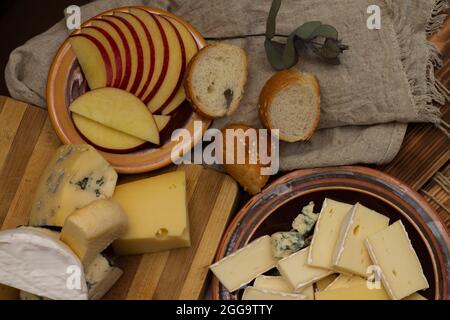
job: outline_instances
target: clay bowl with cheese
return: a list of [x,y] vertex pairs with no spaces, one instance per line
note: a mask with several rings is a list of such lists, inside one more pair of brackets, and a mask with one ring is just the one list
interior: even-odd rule
[[[194,54],[185,43],[186,37],[191,37],[196,45],[196,51],[205,46],[206,42],[197,30],[181,18],[166,11],[148,7],[123,7],[103,12],[87,21],[70,35],[61,46],[54,59],[49,73],[47,85],[47,100],[49,115],[53,126],[60,140],[66,144],[89,143],[101,152],[119,173],[140,173],[158,169],[171,163],[171,150],[176,146],[185,151],[193,147],[202,137],[211,122],[194,112],[187,100],[183,100],[184,92],[182,84],[184,73],[190,58]],[[98,44],[98,37],[102,37],[105,42],[103,48],[107,45],[116,50],[110,52],[99,50],[104,61],[109,61],[109,65],[115,68],[111,70],[106,67],[106,87],[113,87],[126,90],[138,96],[154,115],[170,116],[170,120],[160,132],[160,144],[156,145],[146,142],[135,147],[121,150],[105,148],[89,139],[79,130],[69,109],[70,104],[79,96],[90,90],[87,79],[75,52],[71,39],[87,39]],[[164,56],[159,77],[155,75],[155,81],[151,76],[158,70],[156,60],[161,49],[154,39],[152,48],[155,58],[150,59],[151,55],[144,56],[144,47],[136,44],[133,40],[145,38],[144,34],[133,33],[139,37],[131,38],[132,32],[124,31],[123,27],[131,24],[126,22],[127,15],[134,15],[136,23],[145,21],[138,14],[149,13],[158,19],[160,32],[164,34]],[[178,73],[171,65],[170,45],[175,33],[180,43],[179,50],[183,52]],[[179,128],[186,128],[190,133],[192,141],[171,139],[172,133]],[[117,45],[119,38],[118,26],[122,26],[121,45]],[[139,48],[141,55],[137,52],[133,61],[133,48]],[[164,26],[171,25],[171,38]],[[198,121],[201,125],[194,131],[194,121]],[[113,32],[117,32],[116,38],[111,37]],[[141,23],[141,31],[145,29],[145,25]],[[126,77],[129,85],[123,84]],[[116,67],[120,61],[121,67]],[[111,32],[109,36],[105,30]],[[182,33],[179,28],[184,28]],[[176,28],[178,32],[173,33]],[[140,77],[140,81],[135,80]]]
[[[448,299],[450,257],[449,252],[450,242],[448,233],[435,212],[422,196],[398,180],[379,171],[367,168],[354,166],[332,168],[300,170],[288,174],[275,181],[260,193],[252,198],[239,212],[229,226],[221,241],[215,261],[219,261],[223,258],[236,251],[260,236],[272,234],[279,231],[289,231],[291,222],[311,200],[315,203],[315,212],[319,212],[325,198],[353,204],[357,202],[390,218],[390,225],[396,221],[401,220],[404,225],[422,266],[424,274],[429,284],[429,288],[419,293],[428,299]],[[213,275],[211,287],[212,299],[236,300],[241,298],[243,289],[230,293]],[[266,274],[271,275],[272,270]]]

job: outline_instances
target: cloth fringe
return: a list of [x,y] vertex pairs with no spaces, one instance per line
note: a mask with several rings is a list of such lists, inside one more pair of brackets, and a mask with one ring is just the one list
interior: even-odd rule
[[[423,78],[423,74],[418,74],[419,71],[415,68],[416,62],[415,58],[410,54],[411,48],[411,39],[414,32],[411,25],[407,21],[408,12],[407,11],[407,1],[391,0],[385,0],[391,12],[400,49],[400,58],[403,64],[411,89],[415,106],[419,115],[426,121],[433,123],[439,128],[443,128],[442,123],[440,108],[432,103],[436,102],[440,105],[445,104],[446,97],[435,76],[435,69],[442,66],[442,60],[439,52],[433,43],[427,41],[426,84],[418,83],[417,79]],[[426,36],[436,32],[440,29],[446,18],[446,10],[450,8],[450,4],[449,0],[437,0],[432,9],[426,27]],[[444,131],[448,137],[448,131]]]

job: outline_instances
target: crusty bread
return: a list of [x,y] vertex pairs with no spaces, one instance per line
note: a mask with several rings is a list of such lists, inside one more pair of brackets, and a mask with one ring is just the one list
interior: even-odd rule
[[[261,175],[262,164],[260,163],[260,159],[258,155],[256,155],[257,163],[253,164],[249,163],[251,149],[248,146],[248,141],[242,140],[234,139],[234,150],[226,150],[226,129],[236,130],[241,129],[245,132],[252,128],[243,124],[231,124],[221,130],[224,138],[221,156],[224,161],[224,170],[237,181],[244,189],[244,190],[253,195],[260,192],[269,180],[269,176],[265,175],[266,176]],[[242,164],[226,164],[226,154],[232,152],[232,156],[236,161],[237,157],[237,152],[238,144],[244,143],[245,151],[246,163]],[[267,154],[270,154],[270,139],[268,136],[267,147]],[[257,150],[253,150],[259,152],[259,144]]]
[[209,118],[219,118],[231,114],[237,109],[244,92],[244,87],[247,80],[247,72],[248,65],[247,56],[244,50],[237,46],[220,42],[208,46],[202,49],[193,57],[188,65],[186,78],[184,85],[187,99],[190,101],[197,113]]
[[277,73],[268,80],[261,92],[259,102],[259,111],[260,119],[264,127],[271,129],[280,129],[280,135],[278,139],[289,142],[305,141],[311,138],[319,123],[320,117],[320,86],[318,80],[313,74],[307,73],[302,73],[292,70],[285,70]]

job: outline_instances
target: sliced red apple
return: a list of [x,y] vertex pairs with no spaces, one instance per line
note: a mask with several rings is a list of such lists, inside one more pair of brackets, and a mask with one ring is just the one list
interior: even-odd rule
[[155,15],[155,17],[161,24],[168,40],[169,50],[168,68],[162,84],[155,94],[149,101],[147,105],[152,113],[159,113],[175,95],[182,83],[183,79],[184,70],[186,66],[185,63],[186,55],[185,57],[184,44],[178,31],[168,19],[160,15]]
[[125,12],[115,11],[114,15],[122,18],[128,21],[135,31],[138,36],[141,46],[143,54],[143,70],[142,79],[136,91],[136,95],[141,98],[142,94],[145,88],[149,85],[152,75],[154,71],[155,61],[155,49],[152,37],[148,31],[144,23],[137,17],[129,13]]
[[152,38],[155,50],[155,63],[154,70],[149,83],[138,96],[146,103],[151,99],[160,87],[167,71],[169,55],[168,42],[163,28],[160,23],[151,13],[141,8],[130,8],[129,12],[139,18],[143,22]]
[[[187,66],[193,56],[197,53],[199,49],[196,41],[189,30],[179,21],[171,17],[167,17],[172,24],[176,27],[182,39],[184,46],[186,58],[185,62]],[[168,103],[165,106],[161,113],[164,114],[170,114],[175,110],[182,104],[186,97],[185,95],[184,86],[181,85],[172,100]],[[184,79],[184,73],[183,76]]]
[[131,71],[131,54],[127,39],[123,33],[117,25],[109,21],[105,20],[97,19],[93,19],[90,23],[91,26],[102,29],[111,36],[119,49],[122,68],[122,76],[121,81],[118,88],[122,89],[126,89],[130,81]]
[[116,43],[109,33],[100,28],[93,26],[89,26],[81,29],[81,34],[84,34],[92,36],[100,42],[106,50],[112,65],[113,78],[112,85],[114,87],[119,87],[122,77],[122,64],[120,56],[120,52],[118,47]]
[[158,128],[159,132],[163,131],[167,126],[170,121],[171,117],[172,116],[164,115],[153,115],[155,122]]
[[82,95],[73,101],[69,108],[70,111],[77,114],[99,123],[110,128],[135,137],[152,143],[158,145],[160,141],[159,132],[152,115],[142,101],[132,94],[123,90],[114,88],[103,88],[90,91]]
[[98,40],[91,36],[86,34],[76,34],[69,37],[69,40],[90,88],[95,89],[112,85],[113,77],[112,65],[105,48]]
[[130,47],[131,57],[131,71],[130,80],[126,88],[126,91],[136,94],[136,92],[142,80],[143,75],[143,71],[144,59],[143,50],[140,42],[139,37],[132,25],[125,19],[121,17],[117,16],[106,15],[101,18],[115,24],[121,30],[125,37]]

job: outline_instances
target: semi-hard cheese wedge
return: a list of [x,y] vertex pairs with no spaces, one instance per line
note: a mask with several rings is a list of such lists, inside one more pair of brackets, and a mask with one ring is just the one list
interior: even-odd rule
[[375,289],[376,288],[370,289],[368,288],[366,283],[359,283],[351,286],[347,286],[331,290],[320,291],[315,293],[315,299],[318,300],[390,300],[389,296],[383,288]]
[[305,296],[307,300],[314,300],[314,290],[312,285],[306,287],[301,289],[302,290],[295,291],[288,281],[286,281],[283,277],[279,276],[270,276],[260,275],[254,280],[253,287],[260,289],[279,292],[301,294]]
[[315,283],[317,291],[322,291],[326,289],[338,276],[337,274],[332,274],[320,280]]
[[269,236],[262,236],[241,249],[210,266],[210,269],[223,285],[231,292],[236,290],[247,284],[254,279],[265,272],[275,267],[278,260],[273,257],[271,247],[271,240]]
[[97,255],[112,243],[116,239],[120,237],[126,232],[128,223],[128,217],[118,203],[110,199],[97,200],[82,208],[76,211],[67,217],[61,232],[61,240],[67,244],[78,256],[85,266],[89,265]]
[[300,289],[309,285],[333,273],[333,271],[320,268],[313,267],[307,264],[307,260],[308,252],[310,248],[308,247],[296,252],[290,256],[283,259],[278,262],[277,267],[280,273],[291,285],[296,290]]
[[422,267],[416,253],[413,248],[403,223],[399,220],[384,230],[370,236],[366,239],[366,245],[373,263],[381,268],[381,279],[386,290],[392,299],[397,300],[408,296],[415,292],[429,287],[427,280],[423,272]]
[[121,185],[116,188],[113,198],[122,206],[128,217],[128,228],[125,234],[113,243],[114,251],[119,254],[137,254],[154,252],[190,246],[190,237],[186,195],[186,178],[183,170],[173,172]]
[[342,224],[345,218],[352,207],[351,205],[333,200],[329,199],[325,199],[317,222],[315,228],[308,255],[308,262],[311,266],[324,268],[328,269],[332,269],[333,263],[332,259],[335,246],[338,239]]
[[255,288],[256,287],[248,286],[244,291],[242,298],[242,300],[306,300],[306,296],[299,294],[281,292]]
[[78,145],[66,145],[59,148],[43,173],[40,179],[32,204],[29,224],[37,226],[45,225],[52,226],[62,226],[67,216],[76,210],[98,199],[110,198],[113,194],[117,179],[117,174],[108,162],[91,146],[84,144]]
[[369,236],[386,228],[389,224],[389,218],[374,211],[358,203],[356,203],[347,215],[341,229],[339,237],[334,250],[333,259],[333,268],[339,271],[351,274],[355,274],[363,277],[367,277],[371,274],[368,272],[368,267],[373,264],[365,246],[365,239]]
[[48,233],[40,231],[30,227],[22,227],[17,229],[0,231],[0,283],[40,296],[56,300],[88,300],[87,287],[82,264],[78,258],[71,250],[68,246]]

